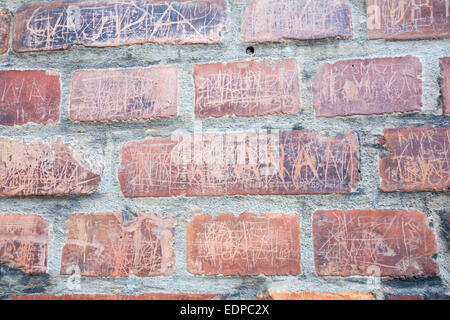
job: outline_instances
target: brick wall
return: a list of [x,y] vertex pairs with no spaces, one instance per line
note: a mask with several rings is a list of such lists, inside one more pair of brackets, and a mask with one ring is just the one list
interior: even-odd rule
[[450,1],[319,0],[314,2],[287,0],[128,1],[56,1],[0,0],[0,299],[424,299],[449,298],[449,244],[450,128],[448,115],[450,108]]

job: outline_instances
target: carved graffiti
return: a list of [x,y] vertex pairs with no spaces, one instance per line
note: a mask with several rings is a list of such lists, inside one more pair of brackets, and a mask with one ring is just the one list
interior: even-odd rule
[[10,31],[11,17],[8,10],[4,9],[0,9],[0,54],[6,53],[7,52],[9,47]]
[[442,90],[444,109],[444,113],[446,114],[450,114],[450,57],[446,57],[442,59],[441,60],[441,78],[442,76],[441,83]]
[[195,113],[196,118],[230,116],[243,116],[266,115],[280,113],[292,114],[298,112],[301,106],[300,81],[298,67],[293,59],[281,61],[267,61],[263,62],[251,61],[232,62],[227,64],[217,63],[194,66],[195,94],[196,94]]
[[47,2],[27,4],[20,8],[15,15],[15,27],[13,47],[15,51],[33,51],[67,49],[74,45],[81,45],[93,47],[103,47],[145,43],[150,42],[162,44],[215,43],[220,42],[222,35],[227,23],[226,6],[224,0],[179,1],[141,0],[130,2],[94,2],[90,1],[72,2]]
[[313,101],[317,116],[331,117],[336,116],[363,115],[415,111],[421,110],[422,106],[422,66],[420,60],[414,57],[408,56],[406,57],[340,61],[333,64],[326,63],[322,64],[313,82]]

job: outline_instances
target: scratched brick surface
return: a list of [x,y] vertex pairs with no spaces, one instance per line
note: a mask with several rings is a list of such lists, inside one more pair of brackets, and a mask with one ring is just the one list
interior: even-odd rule
[[367,0],[367,11],[368,21],[369,39],[413,39],[450,37],[450,2],[447,0],[406,0],[402,1],[396,0]]
[[164,66],[158,67],[128,69],[86,70],[76,71],[73,77],[71,97],[70,116],[73,121],[95,121],[114,120],[123,121],[127,120],[150,119],[160,117],[171,117],[177,115],[177,78],[178,70],[176,66]]
[[300,238],[299,219],[298,215],[272,214],[266,214],[259,216],[252,214],[242,214],[238,216],[231,214],[222,214],[215,217],[208,215],[198,215],[193,217],[193,221],[187,226],[187,270],[191,273],[197,275],[223,275],[227,276],[236,275],[256,275],[260,274],[271,275],[295,275],[300,273]]
[[6,9],[1,9],[0,7],[0,54],[6,53],[7,52],[9,47],[10,31],[11,21],[11,17],[8,10]]
[[364,115],[416,111],[420,111],[422,107],[422,65],[419,59],[411,56],[391,58],[361,59],[340,61],[333,64],[323,63],[320,67],[313,81],[313,104],[317,116],[327,117],[357,115]]
[[0,73],[0,125],[6,125],[10,126],[17,125],[22,125],[31,122],[42,124],[53,124],[59,122],[61,93],[60,74],[54,71],[34,70],[2,70]]
[[299,292],[294,291],[294,292],[268,292],[269,299],[276,300],[376,300],[374,296],[370,293],[360,292],[341,292],[337,293],[325,292],[315,292],[307,291]]
[[39,196],[62,195],[82,195],[91,193],[96,190],[100,182],[103,169],[102,165],[99,161],[88,158],[87,155],[73,149],[70,144],[62,142],[61,138],[57,139],[55,143],[46,141],[38,140],[28,143],[23,140],[11,140],[4,138],[0,138],[0,196]]
[[333,138],[323,136],[312,132],[299,130],[295,131],[252,132],[189,134],[167,139],[149,139],[141,141],[132,141],[122,146],[122,159],[118,174],[122,191],[126,197],[136,197],[201,196],[293,194],[349,193],[359,180],[358,140],[354,134]]
[[174,219],[150,213],[139,213],[136,221],[124,222],[121,213],[103,213],[101,214],[88,214],[72,215],[66,225],[68,232],[67,241],[63,249],[61,267],[61,275],[71,274],[76,270],[80,270],[81,275],[97,277],[126,277],[133,274],[140,277],[159,276],[163,275],[168,276],[172,274],[175,266],[175,253],[172,246],[173,238]]
[[442,59],[441,59],[440,63],[441,69],[441,87],[443,99],[443,105],[444,113],[446,114],[450,114],[450,57],[446,57]]
[[407,192],[424,191],[433,191],[448,190],[450,186],[450,128],[442,128],[421,127],[417,128],[385,129],[384,136],[381,140],[385,151],[381,152],[379,158],[379,171],[381,178],[381,189],[386,192],[399,191]]
[[437,263],[432,257],[436,252],[436,242],[434,233],[428,226],[426,213],[416,211],[372,210],[353,210],[347,211],[332,210],[328,211],[316,211],[313,215],[313,230],[315,265],[318,275],[323,276],[421,276],[439,275],[439,269]]
[[184,293],[145,293],[147,294],[135,295],[124,295],[102,294],[73,294],[51,295],[46,294],[36,295],[13,296],[10,300],[195,300],[221,300],[224,295],[218,294],[206,294]]
[[61,1],[25,4],[16,12],[13,45],[13,49],[18,52],[67,49],[74,45],[82,45],[90,47],[105,47],[147,43],[170,44],[217,43],[221,41],[227,22],[226,6],[224,0],[186,1],[175,1],[143,0],[124,2],[82,1],[74,3]]
[[215,63],[199,65],[194,65],[195,99],[195,116],[199,118],[229,116],[249,116],[279,114],[293,114],[299,112],[301,107],[300,72],[294,59],[275,61],[259,61],[255,60],[223,63]]
[[38,215],[10,214],[2,214],[0,217],[0,265],[3,264],[9,265],[10,267],[22,269],[26,274],[45,274],[47,269],[48,235],[48,222]]
[[353,35],[351,17],[351,9],[348,0],[319,0],[309,1],[287,0],[252,0],[242,15],[242,32],[244,42],[278,42],[284,40],[310,40],[332,38],[351,38]]

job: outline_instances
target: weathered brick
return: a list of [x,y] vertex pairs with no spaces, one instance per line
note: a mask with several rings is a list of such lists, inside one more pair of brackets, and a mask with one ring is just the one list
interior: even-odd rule
[[447,0],[407,0],[403,1],[393,0],[367,0],[367,9],[368,21],[369,39],[410,39],[433,38],[450,37],[450,7]]
[[70,113],[71,119],[77,121],[93,121],[116,120],[120,121],[157,118],[158,117],[171,117],[177,115],[177,78],[178,70],[176,66],[164,66],[158,67],[127,69],[91,70],[76,71],[73,77]]
[[199,118],[229,116],[251,116],[277,114],[294,114],[301,110],[300,75],[296,62],[292,59],[276,61],[244,61],[224,63],[215,63],[199,65],[194,65],[195,97],[195,116]]
[[22,125],[31,122],[42,124],[53,124],[59,122],[60,111],[61,91],[60,76],[56,71],[33,70],[27,70],[23,71],[15,70],[2,70],[0,73],[0,125],[6,125],[10,126],[17,125]]
[[333,64],[327,63],[322,64],[313,82],[313,103],[317,116],[325,117],[378,114],[400,112],[420,111],[422,107],[422,65],[419,59],[411,56],[407,57],[363,59],[340,61]]
[[126,143],[122,148],[122,160],[118,174],[122,192],[128,197],[138,197],[199,196],[295,194],[349,193],[359,180],[358,140],[354,134],[333,138],[322,136],[310,131],[252,132],[187,134],[169,139],[150,139]]
[[441,84],[443,100],[443,105],[444,113],[446,114],[450,114],[450,57],[446,57],[442,59],[440,64],[441,68]]
[[96,190],[100,182],[103,168],[101,163],[87,154],[74,150],[70,144],[63,143],[60,137],[55,143],[38,140],[28,143],[23,140],[11,140],[0,137],[0,196],[38,196],[61,195],[82,195],[91,193]]
[[219,300],[223,298],[223,294],[206,294],[184,293],[145,293],[147,294],[135,295],[123,295],[101,294],[74,294],[52,295],[35,295],[15,296],[10,299],[13,300]]
[[11,17],[9,11],[6,9],[0,9],[0,54],[6,53],[8,51],[9,45],[10,34],[11,24]]
[[450,186],[450,128],[441,128],[420,127],[416,128],[384,129],[384,139],[380,140],[384,146],[385,152],[381,152],[379,158],[379,171],[381,178],[381,189],[386,192],[399,191],[407,192],[448,190]]
[[26,274],[42,274],[46,273],[47,267],[48,240],[48,222],[41,217],[37,215],[9,214],[2,214],[0,217],[0,265],[3,264],[9,265],[10,267],[23,269]]
[[252,214],[242,214],[238,216],[231,214],[221,214],[214,218],[210,215],[198,215],[193,217],[193,221],[187,226],[187,269],[190,273],[198,275],[223,275],[227,276],[238,275],[256,275],[260,274],[271,275],[295,275],[300,273],[300,232],[298,215],[272,214],[266,214],[259,216]]
[[224,0],[187,1],[183,0],[166,2],[158,0],[142,0],[125,2],[87,1],[75,2],[61,1],[34,3],[24,5],[16,12],[13,45],[13,49],[18,52],[67,49],[75,45],[83,45],[89,47],[107,47],[147,43],[170,44],[217,43],[221,41],[222,35],[227,25],[227,12]]
[[172,274],[175,266],[175,253],[172,246],[174,219],[150,213],[139,213],[136,220],[129,222],[124,222],[121,213],[104,213],[100,214],[88,214],[72,215],[66,225],[68,232],[68,238],[63,250],[61,268],[61,275],[73,274],[74,270],[79,270],[81,275],[99,277],[126,277],[132,274],[143,277],[163,275],[168,276]]
[[348,0],[319,0],[309,1],[287,0],[252,0],[247,8],[244,10],[242,18],[242,30],[244,42],[279,42],[283,40],[310,40],[332,38],[351,38],[353,35],[351,17],[351,9]]
[[347,211],[332,210],[328,211],[316,211],[313,215],[313,234],[316,271],[321,276],[421,276],[439,275],[438,263],[431,257],[436,253],[436,241],[434,233],[428,226],[426,214],[418,211],[374,210],[351,210]]
[[323,292],[315,292],[305,291],[303,292],[268,292],[269,299],[278,300],[376,300],[372,294],[363,292],[341,292],[337,293]]

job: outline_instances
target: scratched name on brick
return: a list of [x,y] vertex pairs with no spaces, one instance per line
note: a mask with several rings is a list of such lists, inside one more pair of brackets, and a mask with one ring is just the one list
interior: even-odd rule
[[146,119],[151,119],[161,117],[172,117],[177,115],[177,76],[178,72],[176,66],[157,67],[128,69],[90,70],[75,71],[73,78],[71,98],[70,115],[71,119],[77,121],[120,121]]
[[293,114],[299,111],[301,107],[300,80],[298,67],[293,59],[279,61],[243,61],[224,63],[216,63],[200,65],[194,65],[195,97],[195,116],[199,118],[229,116],[248,116],[278,114]]
[[103,165],[99,158],[74,149],[70,144],[62,142],[61,138],[57,138],[56,142],[38,140],[28,143],[23,140],[11,140],[4,138],[0,138],[0,196],[12,197],[17,196],[42,196],[83,195],[95,192],[100,182],[103,169]]
[[54,71],[34,70],[27,70],[23,71],[15,70],[2,70],[0,73],[0,125],[6,125],[10,126],[17,125],[22,125],[31,122],[42,124],[53,124],[59,122],[60,110],[61,90],[60,77],[58,73]]
[[444,114],[450,114],[450,57],[446,57],[441,59],[440,63],[441,69],[441,88],[443,99]]
[[364,115],[403,112],[420,111],[422,107],[422,64],[418,58],[407,56],[408,57],[364,59],[339,61],[333,64],[327,63],[322,64],[313,82],[313,103],[317,116],[329,117],[355,115]]
[[348,0],[319,0],[309,1],[287,0],[252,0],[248,7],[244,11],[242,17],[242,28],[243,38],[245,42],[278,42],[284,40],[310,40],[332,38],[351,38],[353,35],[351,17],[351,9]]
[[213,196],[236,195],[272,195],[295,194],[350,193],[359,180],[358,140],[354,134],[333,138],[306,131],[285,131],[269,133],[262,131],[254,132],[186,134],[168,139],[150,139],[126,143],[122,148],[122,161],[118,173],[122,192],[128,197]]
[[394,0],[367,0],[367,9],[368,21],[369,39],[406,39],[435,38],[450,37],[450,0],[406,0],[402,1]]
[[9,265],[10,267],[23,269],[26,274],[42,274],[46,273],[47,267],[48,240],[48,222],[38,215],[10,214],[2,214],[0,217],[0,265],[3,264]]
[[132,275],[146,277],[163,275],[168,276],[172,274],[175,266],[175,254],[172,246],[174,219],[149,213],[140,213],[135,221],[124,222],[121,213],[103,213],[101,214],[86,214],[72,215],[67,223],[68,238],[63,250],[61,266],[61,274],[65,275],[70,273],[74,266],[78,267],[82,276],[113,277],[126,277]]
[[6,9],[0,9],[0,54],[6,53],[7,52],[9,47],[10,31],[11,21],[11,17],[8,10]]
[[381,189],[386,192],[399,191],[407,192],[428,191],[444,191],[449,189],[450,185],[450,128],[443,128],[419,127],[418,128],[384,129],[384,137],[380,141],[383,146],[385,151],[380,153],[379,160],[379,170],[381,178]]
[[194,216],[193,221],[187,228],[187,258],[188,262],[187,268],[190,273],[198,275],[256,275],[260,274],[271,275],[294,275],[300,273],[300,235],[298,215],[266,214],[259,216],[252,214],[244,214],[237,216],[230,214],[223,214],[213,218],[211,215]]
[[182,1],[171,1],[143,0],[124,2],[94,2],[90,1],[72,2],[47,2],[26,4],[17,11],[15,17],[15,27],[13,47],[16,52],[67,49],[74,45],[82,45],[92,47],[105,47],[147,43],[172,44],[216,43],[220,42],[227,25],[227,12],[224,0]]
[[348,211],[332,210],[330,211],[316,211],[313,215],[313,233],[316,271],[321,276],[373,276],[375,271],[377,276],[398,276],[439,275],[438,263],[431,257],[436,253],[436,241],[434,233],[428,226],[426,214],[418,211],[374,210],[352,210]]

